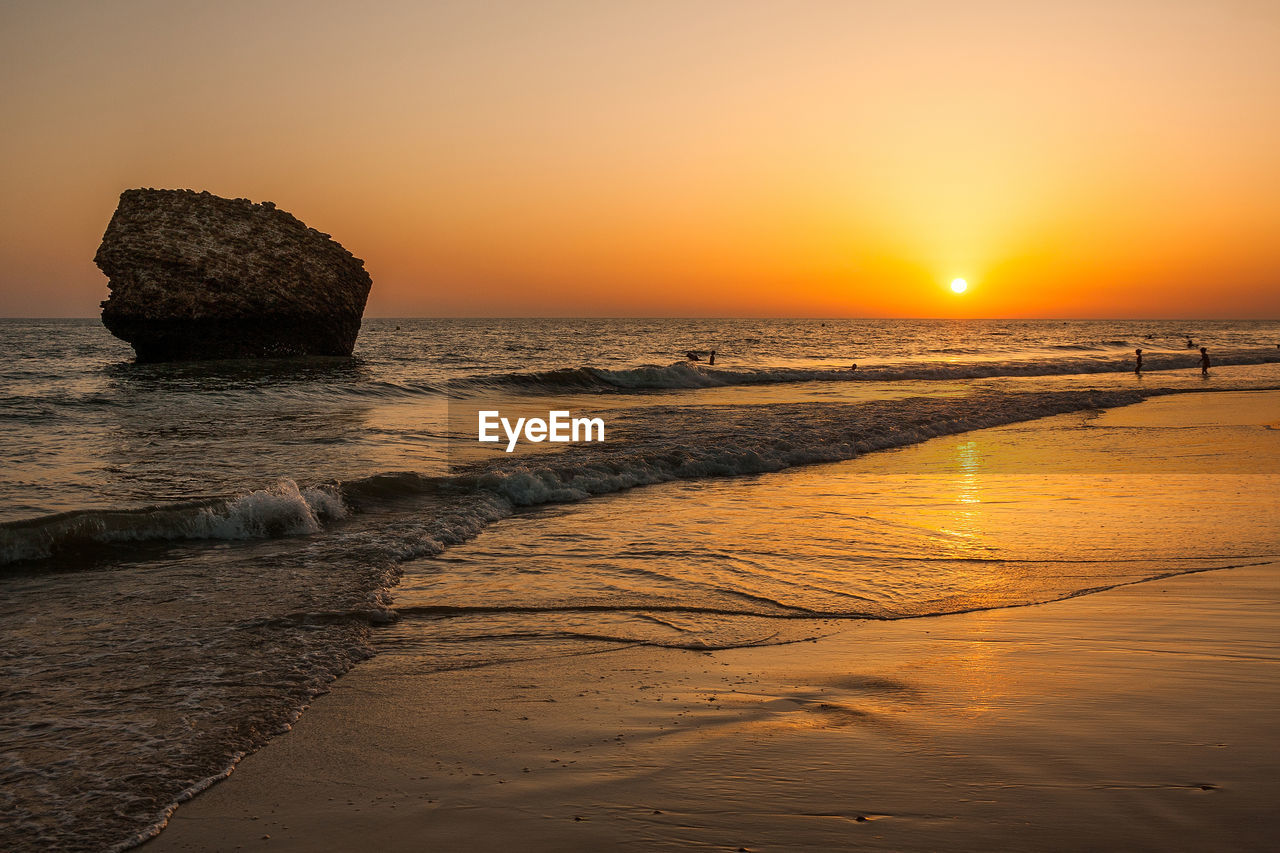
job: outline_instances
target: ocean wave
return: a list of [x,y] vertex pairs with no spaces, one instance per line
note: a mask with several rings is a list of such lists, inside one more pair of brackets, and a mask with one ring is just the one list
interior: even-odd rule
[[[261,376],[250,373],[212,376],[222,385],[207,386],[190,377],[170,378],[113,373],[116,385],[107,390],[80,391],[55,388],[0,395],[0,421],[38,421],[57,416],[64,409],[126,408],[136,404],[135,385],[145,382],[146,389],[167,385],[174,394],[198,394],[202,401],[215,400],[219,406],[259,407],[264,398],[313,407],[344,401],[393,402],[424,399],[469,398],[490,394],[636,393],[795,383],[832,382],[960,381],[973,379],[1125,373],[1133,370],[1133,344],[1122,340],[1077,344],[1049,344],[1034,352],[1023,349],[1000,351],[975,347],[951,347],[932,350],[933,360],[862,363],[855,369],[840,367],[758,366],[744,367],[688,361],[615,368],[591,365],[544,370],[395,380],[356,376],[303,373],[283,379],[271,372]],[[1144,373],[1198,368],[1198,350],[1144,350]],[[1214,366],[1280,363],[1280,349],[1249,348],[1211,351]]]
[[863,403],[802,403],[720,407],[716,424],[698,426],[699,440],[691,443],[681,407],[656,407],[643,410],[642,419],[629,427],[631,440],[622,449],[578,445],[558,454],[493,463],[478,472],[454,477],[455,482],[498,494],[517,507],[575,501],[636,486],[676,480],[764,473],[799,465],[846,460],[865,453],[922,442],[930,438],[1085,409],[1098,409],[1138,402],[1145,397],[1138,391],[1074,391],[1015,394],[977,394],[962,398],[921,398]]
[[[1099,354],[1033,358],[1025,357],[968,361],[923,361],[859,366],[856,370],[845,368],[810,368],[766,367],[738,370],[707,365],[698,361],[617,369],[587,366],[554,370],[469,377],[450,381],[448,393],[468,394],[498,389],[538,392],[615,392],[696,389],[732,386],[802,382],[847,382],[921,380],[951,380],[1131,372],[1134,368],[1131,352],[1118,350],[1111,341],[1104,343]],[[1144,372],[1197,368],[1199,364],[1198,352],[1148,352],[1144,352]],[[1215,366],[1280,363],[1280,350],[1239,349],[1211,353]],[[1093,347],[1071,345],[1060,348],[1083,353]],[[956,349],[945,351],[972,356],[979,354],[975,351]]]
[[208,539],[237,540],[268,538],[319,531],[327,522],[345,517],[349,513],[336,486],[322,484],[302,489],[291,479],[281,479],[274,486],[230,498],[124,510],[82,510],[0,525],[0,565],[49,558],[62,553],[116,543]]
[[432,477],[412,472],[389,472],[339,483],[323,483],[302,488],[293,479],[281,479],[274,486],[223,499],[128,510],[84,510],[0,525],[0,565],[39,560],[127,542],[259,539],[320,532],[329,524],[372,505],[431,496],[438,501],[428,514],[373,542],[354,538],[347,547],[369,549],[369,559],[399,561],[436,553],[474,536],[489,523],[522,507],[571,502],[634,487],[670,481],[764,473],[799,465],[846,460],[864,453],[917,443],[933,437],[1073,411],[1131,404],[1144,398],[1139,391],[1074,391],[1013,394],[978,394],[963,398],[919,398],[861,403],[799,403],[719,407],[714,425],[699,419],[705,412],[672,406],[643,408],[623,427],[623,440],[605,445],[576,445],[559,452],[504,458],[446,476]]
[[[390,508],[385,517],[402,519],[376,529],[344,533],[344,548],[361,550],[370,560],[394,562],[440,553],[521,507],[578,501],[639,486],[674,481],[766,473],[800,465],[847,460],[866,453],[918,443],[936,437],[1076,411],[1127,405],[1166,391],[1146,390],[977,393],[964,397],[924,397],[849,403],[813,402],[718,406],[713,421],[707,421],[705,407],[655,406],[627,410],[614,426],[616,439],[604,445],[573,445],[557,452],[537,452],[476,463],[449,475],[433,476],[407,471],[381,473],[357,479],[301,487],[292,479],[230,498],[129,510],[85,510],[0,525],[0,565],[37,560],[115,543],[205,539],[238,540],[320,533],[338,521],[374,508]],[[404,513],[393,505],[406,501]]]

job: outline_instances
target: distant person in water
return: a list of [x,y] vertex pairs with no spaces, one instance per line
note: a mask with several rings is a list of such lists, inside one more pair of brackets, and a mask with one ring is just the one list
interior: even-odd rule
[[1210,358],[1207,352],[1207,347],[1200,347],[1201,358],[1200,362],[1203,376],[1207,376],[1211,363]]
[[1142,358],[1142,354],[1143,350],[1139,348],[1135,350],[1136,357],[1135,370],[1135,375],[1140,375],[1142,368],[1143,359]]
[[688,360],[696,362],[700,360],[698,353],[695,351],[687,351],[686,355]]
[[708,364],[713,365],[715,364],[715,360],[716,352],[715,350],[711,350],[709,355],[709,359]]
[[859,366],[855,363],[851,365],[850,370],[852,371],[856,371],[858,367]]
[[1195,344],[1192,338],[1188,336],[1186,339],[1186,349],[1195,349]]

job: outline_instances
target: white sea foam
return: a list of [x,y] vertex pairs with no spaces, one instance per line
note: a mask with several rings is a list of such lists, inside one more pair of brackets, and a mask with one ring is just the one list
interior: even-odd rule
[[303,489],[286,477],[267,489],[253,491],[229,500],[129,510],[81,511],[0,526],[0,564],[46,558],[67,549],[112,543],[196,539],[250,539],[318,532],[325,523],[346,517],[348,512],[336,485],[319,485]]
[[254,491],[236,498],[222,507],[204,509],[188,524],[181,529],[182,538],[246,539],[315,532],[321,529],[325,521],[340,519],[348,514],[335,487],[323,486],[301,489],[292,479],[282,479],[271,489]]

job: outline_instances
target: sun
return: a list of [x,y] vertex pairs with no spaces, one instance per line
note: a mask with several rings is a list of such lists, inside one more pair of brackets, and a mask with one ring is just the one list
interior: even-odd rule
[[966,280],[962,278],[956,278],[951,282],[950,287],[952,291],[958,294],[964,293],[968,287]]

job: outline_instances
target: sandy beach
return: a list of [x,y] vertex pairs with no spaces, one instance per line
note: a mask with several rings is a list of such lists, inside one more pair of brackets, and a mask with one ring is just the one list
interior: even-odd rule
[[[1272,805],[1280,789],[1280,565],[1270,547],[1266,466],[1280,394],[1238,393],[1175,395],[1101,413],[1072,414],[937,439],[915,447],[703,490],[690,520],[716,516],[724,536],[746,543],[756,520],[739,530],[726,508],[746,494],[782,513],[781,494],[821,507],[826,498],[804,498],[816,484],[840,492],[887,475],[896,489],[917,483],[897,510],[881,499],[876,512],[942,531],[962,520],[1005,541],[1038,538],[1075,551],[1122,540],[1126,526],[1150,528],[1133,541],[1151,543],[1142,575],[1116,573],[1106,589],[1091,590],[1084,574],[1048,603],[903,619],[828,619],[804,642],[704,651],[637,644],[580,643],[584,653],[542,653],[485,665],[444,667],[411,641],[417,628],[391,627],[378,656],[354,669],[308,709],[293,729],[243,761],[229,779],[184,805],[147,851],[318,850],[678,850],[1263,850],[1280,830]],[[515,522],[451,553],[474,573],[498,556],[503,537],[533,535]],[[596,503],[572,513],[525,516],[554,540],[561,527],[591,533]],[[1159,538],[1200,537],[1205,555],[1198,567],[1157,554]],[[1097,455],[1139,469],[1114,480],[1081,473]],[[659,487],[633,495],[632,529],[643,531],[649,492],[667,506]],[[968,466],[946,475],[948,460],[992,459],[989,468]],[[999,573],[1001,564],[982,562],[961,572]],[[998,473],[1014,458],[1032,473]],[[955,493],[961,501],[930,503],[928,496]],[[563,574],[574,564],[569,553],[557,556]],[[1062,571],[1095,571],[1087,559]],[[1200,511],[1197,494],[1218,496]],[[1214,493],[1202,477],[1218,470]],[[1263,513],[1248,526],[1239,513]]]
[[1148,582],[1045,605],[891,622],[867,622],[814,642],[707,653],[645,648],[446,672],[416,673],[407,657],[379,656],[342,679],[303,716],[293,731],[246,759],[229,779],[183,807],[148,851],[327,850],[871,849],[888,850],[1266,849],[1280,830],[1276,813],[1280,678],[1280,566],[1275,563]]

